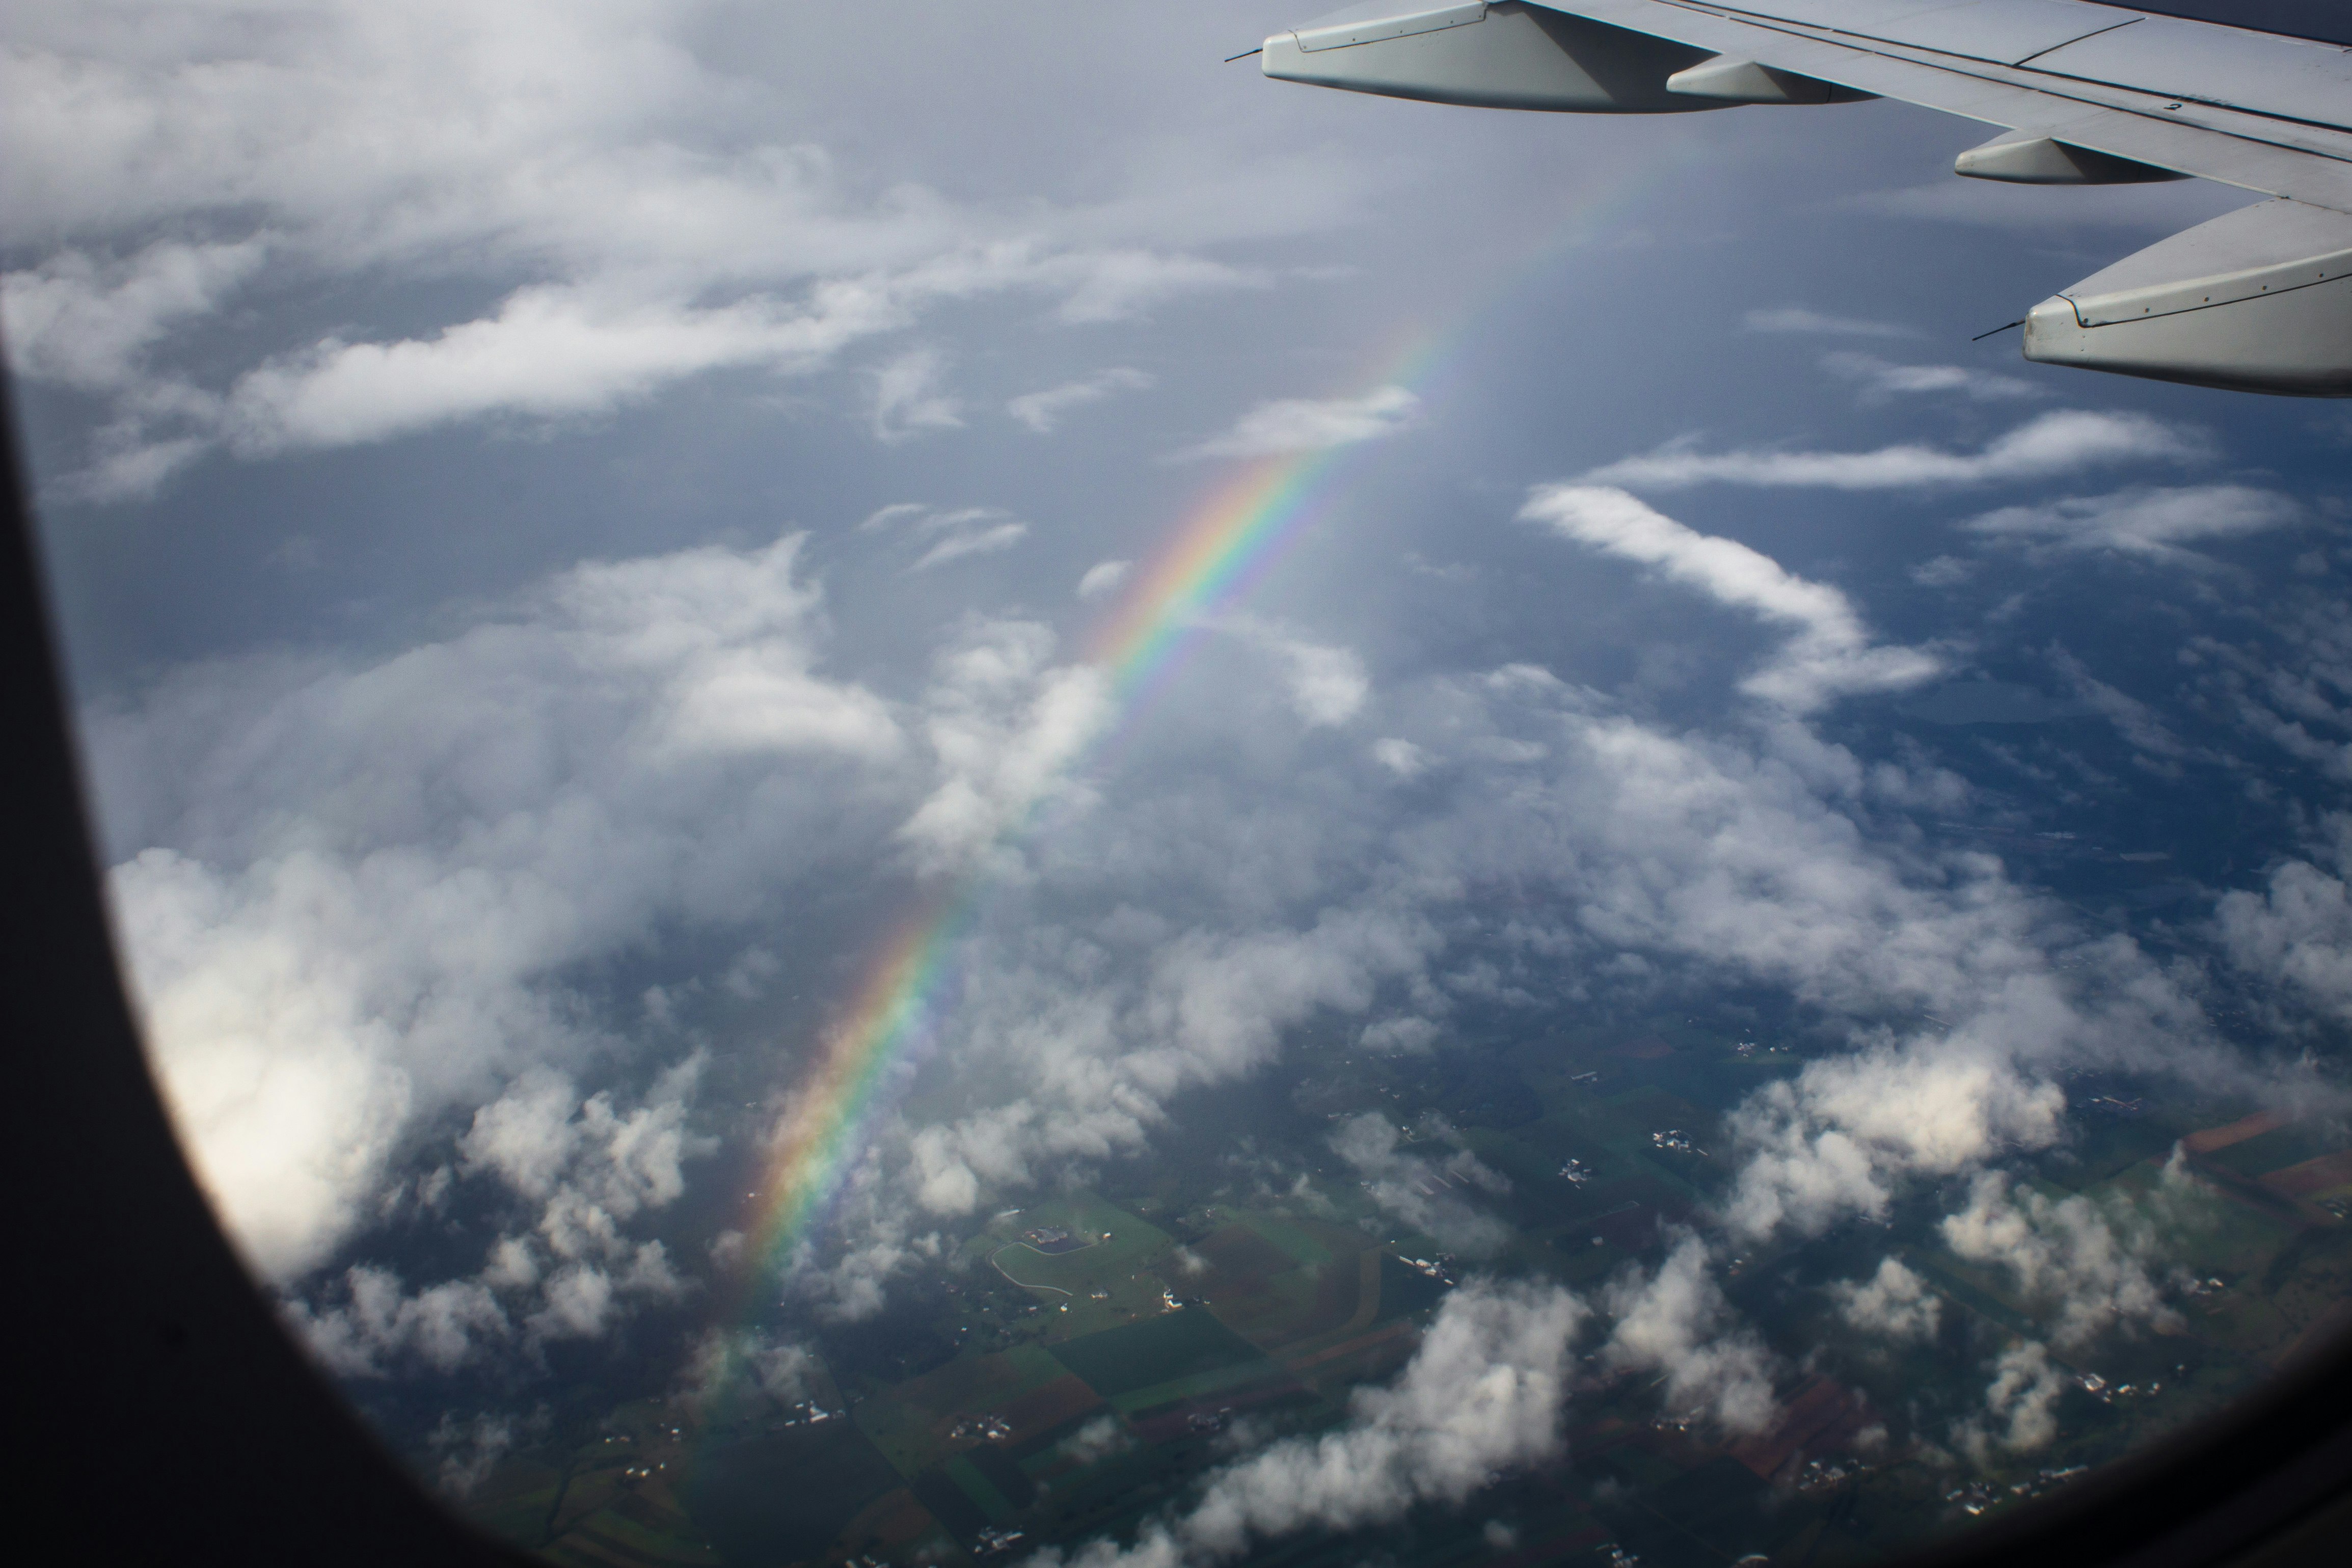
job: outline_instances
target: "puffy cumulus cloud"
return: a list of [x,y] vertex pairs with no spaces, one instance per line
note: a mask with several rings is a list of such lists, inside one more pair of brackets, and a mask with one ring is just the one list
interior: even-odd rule
[[1711,1271],[1711,1258],[1703,1239],[1687,1233],[1677,1241],[1653,1276],[1633,1268],[1610,1282],[1601,1303],[1617,1321],[1599,1353],[1603,1365],[1611,1370],[1664,1373],[1664,1405],[1677,1415],[1702,1417],[1732,1433],[1750,1434],[1765,1430],[1777,1416],[1770,1354],[1750,1329],[1733,1326],[1733,1313]]
[[1404,388],[1390,384],[1360,396],[1326,399],[1282,399],[1261,404],[1245,413],[1228,432],[1175,454],[1179,458],[1267,457],[1347,445],[1391,435],[1405,426],[1418,409],[1420,399]]
[[2264,888],[2226,892],[2215,905],[2215,922],[2229,959],[2248,974],[2289,986],[2338,1018],[2352,1018],[2352,894],[2343,876],[2352,862],[2352,816],[2331,813],[2323,823],[2327,837],[2314,849],[2311,859],[2290,858],[2271,869]]
[[[1343,1121],[1330,1135],[1330,1145],[1354,1173],[1366,1194],[1381,1208],[1453,1251],[1474,1257],[1490,1256],[1508,1240],[1510,1227],[1475,1205],[1475,1194],[1502,1194],[1511,1190],[1508,1179],[1482,1163],[1467,1147],[1455,1147],[1435,1158],[1403,1150],[1401,1131],[1380,1113],[1368,1112]],[[1420,1133],[1443,1148],[1459,1139],[1441,1119],[1432,1118]]]
[[2137,487],[2097,496],[2081,496],[2000,509],[1969,520],[1961,526],[1987,538],[2045,544],[2068,551],[2099,550],[2168,563],[2203,563],[2208,558],[2182,547],[2189,542],[2238,537],[2289,526],[2306,521],[2307,510],[2300,500],[2279,491],[2237,484],[2181,487]]
[[1942,1301],[1919,1276],[1894,1257],[1884,1258],[1875,1273],[1867,1280],[1836,1282],[1829,1290],[1842,1319],[1855,1329],[1897,1342],[1934,1339],[1940,1328]]
[[1689,438],[1602,466],[1583,476],[1583,483],[1643,489],[1680,489],[1707,483],[1832,489],[1855,491],[1964,486],[2049,479],[2094,467],[2130,461],[2200,462],[2212,456],[2211,443],[2201,433],[2137,414],[2059,409],[1999,436],[1976,453],[1954,452],[1910,443],[1852,453],[1748,449],[1706,454]]
[[[576,568],[472,630],[371,662],[263,660],[184,671],[131,708],[89,716],[89,748],[115,839],[143,846],[108,879],[157,1069],[197,1169],[257,1268],[286,1280],[318,1264],[368,1215],[403,1140],[436,1114],[489,1103],[503,1083],[600,1049],[604,1028],[569,1001],[562,973],[649,941],[664,921],[728,923],[763,906],[778,879],[815,866],[851,822],[874,844],[918,796],[889,766],[908,752],[900,723],[875,695],[817,673],[821,599],[796,576],[797,538],[755,551],[707,550]],[[528,1179],[530,1136],[592,1138],[577,1126],[530,1122],[519,1109],[512,1125],[480,1129],[479,1163]],[[850,778],[877,792],[864,806]]]
[[2057,1435],[2055,1406],[2065,1384],[2062,1370],[2051,1361],[2046,1345],[2027,1340],[2005,1349],[1992,1363],[1993,1376],[1984,1396],[1985,1415],[1960,1423],[1954,1433],[1964,1450],[1979,1465],[1989,1462],[1998,1450],[2024,1452],[2047,1446]]
[[1941,659],[1921,649],[1876,644],[1843,591],[1790,574],[1770,558],[1736,541],[1698,532],[1664,515],[1623,489],[1588,485],[1546,487],[1534,492],[1521,515],[1580,543],[1656,568],[1674,580],[1692,584],[1718,601],[1791,629],[1794,634],[1770,662],[1741,681],[1742,689],[1801,712],[1817,709],[1842,694],[1900,689],[1931,678],[1944,668]]
[[1903,363],[1849,351],[1824,354],[1822,364],[1834,375],[1858,384],[1864,403],[1884,403],[1895,396],[1951,393],[1977,401],[2004,401],[2044,395],[2043,389],[2021,378],[1959,365]]
[[[2102,1206],[2082,1194],[2055,1199],[2038,1190],[2016,1187],[2003,1173],[1985,1171],[1973,1181],[1967,1206],[1941,1222],[1941,1237],[1955,1254],[1970,1262],[2008,1271],[2017,1295],[2054,1317],[2052,1340],[2063,1348],[2079,1348],[2112,1326],[2141,1324],[2166,1329],[2180,1322],[2150,1271],[2149,1255],[2159,1244],[2158,1216],[2118,1204]],[[2157,1202],[2167,1217],[2176,1217],[2200,1195],[2177,1156],[2165,1171]]]
[[1130,1547],[1100,1541],[1067,1554],[1054,1549],[1032,1560],[1050,1568],[1166,1568],[1237,1557],[1255,1542],[1312,1528],[1339,1531],[1387,1522],[1426,1502],[1460,1503],[1508,1470],[1549,1458],[1559,1449],[1570,1345],[1588,1311],[1576,1298],[1555,1286],[1471,1280],[1446,1297],[1407,1367],[1391,1385],[1357,1390],[1344,1427],[1318,1438],[1285,1438],[1212,1474],[1192,1507],[1171,1519],[1149,1524]]
[[531,1223],[498,1237],[476,1274],[409,1291],[395,1272],[372,1264],[356,1264],[305,1294],[289,1292],[282,1304],[298,1333],[327,1367],[348,1376],[386,1376],[408,1361],[447,1373],[501,1345],[517,1344],[532,1355],[551,1341],[600,1337],[643,1300],[677,1300],[690,1288],[673,1268],[664,1243],[629,1236],[628,1222],[674,1202],[685,1190],[683,1161],[711,1150],[712,1141],[686,1131],[687,1105],[703,1064],[696,1056],[660,1075],[641,1104],[623,1111],[609,1090],[581,1100],[567,1080],[544,1069],[530,1072],[476,1114],[458,1148],[474,1173],[494,1177]]
[[1129,367],[1114,367],[1084,378],[1014,397],[1004,405],[1006,414],[1036,435],[1052,434],[1066,414],[1121,392],[1149,389],[1156,380],[1147,373]]
[[516,1442],[519,1424],[513,1416],[487,1411],[461,1423],[453,1413],[446,1414],[426,1440],[436,1459],[435,1478],[446,1494],[461,1499],[469,1495],[489,1474]]
[[791,1405],[808,1398],[808,1375],[817,1363],[807,1347],[758,1330],[715,1327],[700,1331],[688,1343],[677,1399],[691,1412],[701,1417],[719,1409]]
[[[1268,286],[1269,277],[1188,249],[1233,231],[1186,217],[1197,198],[1120,190],[1088,206],[969,207],[920,186],[859,181],[793,131],[794,107],[698,49],[698,7],[646,0],[580,8],[538,0],[380,8],[341,0],[295,12],[177,10],[163,54],[144,16],[115,6],[23,29],[0,61],[0,133],[15,150],[2,188],[14,247],[33,257],[6,284],[9,346],[18,372],[110,395],[115,411],[76,488],[92,499],[136,499],[208,450],[251,457],[376,441],[483,416],[538,421],[605,414],[688,377],[733,366],[801,376],[828,368],[851,345],[901,331],[943,302],[1010,293],[1044,297],[1067,322],[1115,321],[1188,293]],[[276,345],[201,386],[173,365],[195,325],[277,289],[345,285],[358,295],[396,272],[451,279],[472,301],[419,331],[408,321]],[[876,429],[889,437],[955,420],[953,400],[918,382],[895,399],[885,371]],[[1343,196],[1305,222],[1327,222],[1349,202]]]
[[[2011,1148],[2048,1148],[2063,1133],[2064,1094],[2054,1083],[2017,1063],[2000,1042],[2007,1020],[1985,1019],[1970,1038],[1923,1039],[1814,1059],[1796,1078],[1765,1086],[1735,1109],[1729,1120],[1742,1159],[1724,1216],[1737,1232],[1761,1237],[1782,1227],[1814,1234],[1853,1213],[1884,1216],[1902,1180],[1968,1170]],[[2053,1025],[2072,1024],[2063,1000],[2046,995]]]
[[978,621],[935,659],[933,688],[926,699],[926,736],[938,760],[941,781],[899,830],[922,868],[936,870],[964,865],[996,844],[1003,832],[1047,795],[1073,788],[1067,767],[1112,715],[1108,672],[1093,665],[1055,665],[1055,641],[1050,629],[1034,622]]
[[[996,963],[976,952],[969,974],[957,1069],[979,1103],[953,1116],[893,1129],[889,1158],[877,1154],[860,1166],[845,1196],[850,1256],[877,1247],[858,1268],[876,1280],[915,1257],[903,1245],[919,1215],[971,1214],[992,1194],[1021,1188],[1064,1166],[1136,1150],[1167,1117],[1169,1100],[1186,1089],[1249,1076],[1273,1060],[1285,1031],[1323,1009],[1359,1015],[1370,1007],[1382,982],[1417,973],[1439,942],[1434,926],[1415,911],[1377,908],[1328,911],[1302,929],[1183,930],[1159,939],[1139,968],[1106,973],[1049,928],[1022,931]],[[833,1268],[812,1254],[806,1266]]]

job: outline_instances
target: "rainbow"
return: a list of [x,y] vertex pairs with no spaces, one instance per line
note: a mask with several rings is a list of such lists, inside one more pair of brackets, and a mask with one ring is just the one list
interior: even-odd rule
[[[863,1149],[889,1087],[933,1033],[957,990],[954,960],[959,939],[972,924],[988,887],[983,855],[979,868],[935,889],[901,920],[873,955],[781,1119],[745,1232],[755,1279],[782,1268],[814,1230]],[[1343,447],[1250,465],[1213,490],[1149,562],[1131,573],[1116,600],[1085,641],[1086,658],[1109,677],[1109,718],[1061,772],[1065,777],[1134,722],[1218,613],[1245,598],[1340,495],[1329,473],[1354,449]],[[1001,840],[1025,833],[1049,786],[1002,832]]]
[[[803,1074],[774,1135],[745,1221],[749,1287],[787,1268],[820,1226],[903,1079],[954,1005],[960,939],[973,926],[987,892],[989,856],[982,855],[971,871],[928,890],[868,960],[848,1001],[819,1042],[817,1059]],[[1071,776],[1138,721],[1216,617],[1243,603],[1347,492],[1346,479],[1380,443],[1364,443],[1244,463],[1189,510],[1150,558],[1134,571],[1084,641],[1085,659],[1108,676],[1108,716],[1056,777]],[[1371,389],[1402,386],[1428,405],[1472,327],[1587,238],[1612,228],[1633,193],[1654,186],[1658,165],[1690,155],[1672,142],[1641,163],[1624,163],[1600,197],[1570,214],[1520,265],[1503,267],[1504,283],[1445,323],[1379,359],[1357,384]],[[1047,781],[1000,834],[999,844],[1030,832],[1055,781]]]

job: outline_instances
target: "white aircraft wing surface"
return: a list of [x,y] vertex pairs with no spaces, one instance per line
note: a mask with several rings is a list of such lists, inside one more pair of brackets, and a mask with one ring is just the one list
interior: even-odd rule
[[[2027,358],[2233,389],[2352,396],[2352,47],[2318,38],[2087,0],[1750,0],[1738,6],[1696,0],[1476,0],[1447,5],[1386,0],[1268,37],[1261,64],[1266,76],[1356,90],[1475,106],[1578,112],[1647,113],[1897,99],[1989,123],[2000,133],[1959,156],[1954,172],[1977,178],[2072,185],[2200,176],[2273,197],[2166,240],[2047,300],[2026,317]],[[2187,0],[2168,7],[2269,21],[2318,18],[2318,28],[2351,37],[2352,19],[2303,0]]]

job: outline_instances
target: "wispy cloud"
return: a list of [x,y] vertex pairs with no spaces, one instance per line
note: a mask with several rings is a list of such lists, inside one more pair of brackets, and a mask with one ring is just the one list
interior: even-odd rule
[[1101,400],[1118,391],[1143,390],[1154,384],[1154,378],[1145,372],[1127,367],[1114,367],[1086,378],[1012,398],[1006,405],[1006,414],[1036,434],[1048,434],[1055,430],[1063,416],[1072,410]]
[[1748,310],[1742,321],[1747,331],[1757,332],[1900,338],[1919,336],[1916,329],[1895,323],[1826,314],[1804,307],[1792,306]]
[[1107,560],[1090,566],[1081,576],[1076,589],[1076,596],[1082,600],[1092,600],[1110,593],[1118,587],[1132,572],[1134,562],[1127,560]]
[[917,540],[931,541],[908,569],[919,572],[962,557],[1007,550],[1027,536],[1029,527],[1003,508],[982,506],[941,510],[919,503],[895,503],[877,510],[858,524],[858,531],[877,532],[898,531]]
[[1742,689],[1801,712],[1819,708],[1843,693],[1904,688],[1939,672],[1942,661],[1922,649],[1877,644],[1842,590],[1790,574],[1778,563],[1736,540],[1704,534],[1664,515],[1622,489],[1565,484],[1537,490],[1520,516],[1546,524],[1563,536],[1599,550],[1659,569],[1665,576],[1698,588],[1717,601],[1795,630],[1773,660],[1742,682]]
[[2203,563],[2208,558],[2181,547],[2192,542],[2239,537],[2300,523],[2309,516],[2303,503],[2284,493],[2244,485],[2221,484],[2173,488],[2138,487],[2096,496],[2072,497],[2043,503],[2012,506],[1984,513],[1961,525],[1971,531],[1993,538],[2041,542],[2063,550],[2101,550],[2177,563]]
[[1402,387],[1389,384],[1360,397],[1327,399],[1287,399],[1263,403],[1244,415],[1228,433],[1172,455],[1177,458],[1261,457],[1329,447],[1389,436],[1406,426],[1421,400]]
[[920,347],[895,358],[873,373],[874,412],[873,429],[877,438],[889,444],[903,441],[921,430],[961,427],[961,401],[944,388],[945,362],[936,350]]
[[1953,393],[1979,401],[2014,400],[2045,395],[2043,389],[2021,378],[1960,365],[1899,363],[1852,351],[1839,351],[1824,355],[1822,363],[1833,375],[1860,384],[1864,402],[1880,403],[1899,395]]
[[1854,491],[1973,485],[2051,478],[2086,468],[2131,460],[2201,461],[2212,456],[2211,444],[2201,433],[2137,414],[2059,409],[2005,433],[1977,452],[1956,452],[1908,442],[1856,453],[1743,448],[1717,453],[1703,452],[1687,437],[1590,471],[1584,482],[1654,489],[1679,489],[1710,482],[1780,488],[1814,487]]

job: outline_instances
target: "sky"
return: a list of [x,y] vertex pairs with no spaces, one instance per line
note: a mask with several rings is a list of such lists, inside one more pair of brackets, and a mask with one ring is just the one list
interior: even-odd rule
[[[728,1296],[761,1237],[681,1224],[809,1124],[812,1083],[896,931],[941,975],[823,1173],[821,1219],[782,1237],[778,1289],[819,1320],[870,1315],[967,1215],[1183,1135],[1186,1095],[1263,1075],[1301,1027],[1338,1019],[1376,1050],[1440,1052],[1472,1011],[1541,1016],[1758,986],[1837,1023],[1843,1044],[1737,1111],[1740,1168],[1718,1225],[1598,1300],[1498,1281],[1459,1291],[1399,1384],[1365,1394],[1328,1454],[1269,1447],[1131,1552],[1170,1563],[1230,1555],[1254,1535],[1375,1520],[1381,1496],[1453,1497],[1557,1441],[1563,1348],[1580,1334],[1731,1427],[1764,1420],[1775,1371],[1716,1284],[1740,1237],[1821,1231],[1937,1179],[1965,1183],[1946,1234],[2070,1302],[2068,1334],[2160,1316],[2141,1241],[2007,1183],[2000,1158],[2060,1138],[2068,1071],[2118,1065],[2281,1105],[2338,1106],[2328,1051],[2352,1010],[2352,664],[2343,410],[2031,366],[1994,328],[2130,250],[2252,199],[2205,183],[2075,191],[1978,186],[1948,173],[1981,129],[1894,103],[1616,119],[1458,110],[1271,83],[1232,56],[1304,15],[1254,1],[845,6],[470,3],[10,5],[0,59],[0,298],[120,927],[160,1074],[194,1162],[252,1265],[327,1363],[359,1382],[533,1367],[661,1307]],[[2072,831],[2178,867],[2160,942],[2056,899],[1994,837]],[[1988,1366],[1980,1446],[2044,1441],[2055,1379],[2038,1343]],[[1152,573],[1244,501],[1269,521],[1229,584],[1170,607]],[[1867,1332],[1917,1333],[1935,1303],[1895,1259],[1843,1300]],[[1405,1157],[1370,1131],[1339,1151],[1371,1183]],[[1474,1211],[1410,1218],[1480,1245]]]

